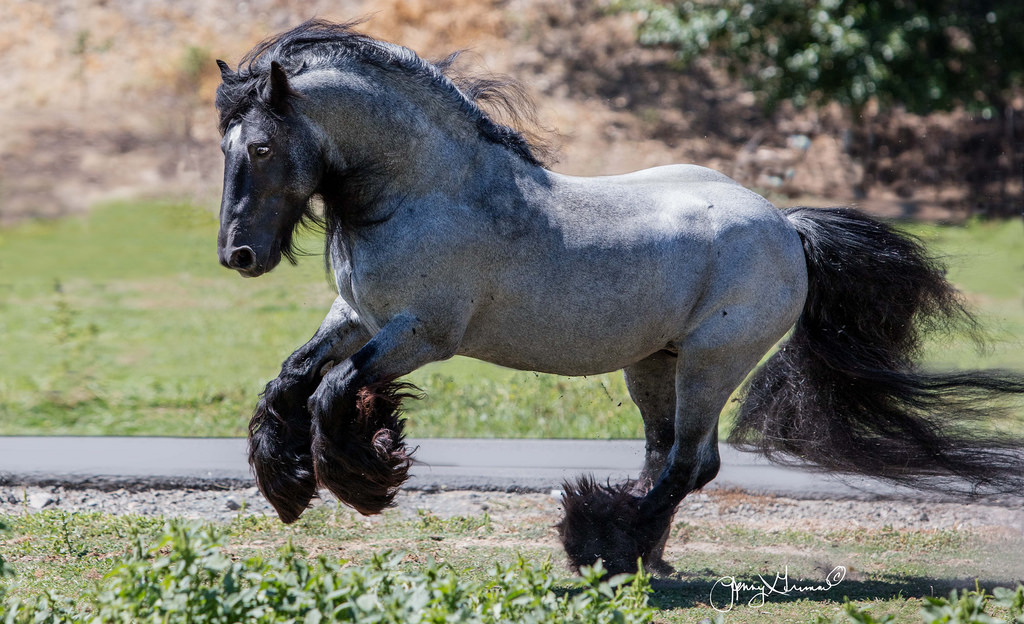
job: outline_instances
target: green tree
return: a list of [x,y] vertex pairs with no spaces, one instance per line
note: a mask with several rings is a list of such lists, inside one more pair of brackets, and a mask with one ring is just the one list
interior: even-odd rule
[[[838,102],[849,110],[853,140],[845,142],[867,172],[863,185],[886,175],[874,164],[875,138],[873,124],[862,114],[868,102],[877,102],[883,115],[897,105],[916,115],[962,107],[989,122],[974,125],[956,147],[954,177],[946,181],[969,189],[970,200],[960,207],[992,216],[1019,216],[1024,167],[1022,127],[1012,101],[1024,90],[1024,3],[1020,0],[764,0],[618,0],[618,9],[637,11],[641,17],[638,35],[641,44],[672,47],[683,65],[702,55],[721,63],[735,77],[744,80],[768,111],[785,99],[800,107]],[[949,145],[930,152],[946,152]]]
[[800,106],[835,100],[857,111],[873,98],[884,105],[901,104],[914,113],[948,110],[959,104],[990,117],[1002,114],[1010,95],[1024,84],[1024,3],[1019,0],[762,0],[756,3],[742,0],[690,0],[665,4],[643,0],[624,3],[623,7],[641,11],[640,41],[644,44],[674,46],[681,61],[687,62],[699,55],[717,52],[734,74],[743,77],[769,108],[785,98]]

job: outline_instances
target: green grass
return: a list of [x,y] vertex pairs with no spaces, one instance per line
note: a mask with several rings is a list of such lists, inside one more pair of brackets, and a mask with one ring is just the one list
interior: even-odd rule
[[[0,232],[0,435],[34,434],[244,436],[248,416],[263,385],[279,371],[280,362],[314,332],[334,297],[318,253],[256,280],[243,280],[218,265],[215,254],[216,218],[210,209],[169,202],[111,204],[84,217],[24,224]],[[428,398],[407,406],[411,436],[615,438],[642,436],[642,425],[619,374],[582,378],[564,378],[510,370],[457,358],[420,369],[409,377],[424,390]],[[1021,221],[991,224],[973,223],[964,228],[920,226],[910,228],[949,261],[951,277],[977,305],[995,340],[983,359],[966,339],[955,337],[930,344],[928,359],[939,368],[1005,366],[1024,370],[1024,355],[1018,338],[1024,334],[1024,252]],[[306,236],[304,246],[316,253],[318,239]]]
[[[1014,555],[1024,548],[1022,538],[969,530],[838,529],[815,532],[793,529],[768,530],[725,523],[698,525],[676,522],[668,560],[680,571],[674,578],[656,581],[648,603],[657,610],[654,621],[665,623],[695,622],[717,615],[713,606],[728,607],[729,592],[721,593],[724,578],[746,585],[724,617],[725,623],[812,622],[818,617],[835,618],[847,597],[861,606],[870,605],[873,615],[895,614],[898,622],[920,622],[919,612],[931,596],[946,596],[952,589],[1015,587],[1022,570]],[[398,570],[417,575],[440,566],[455,572],[458,582],[477,587],[495,582],[492,571],[496,565],[514,568],[524,560],[532,563],[515,574],[564,594],[572,584],[548,518],[511,517],[496,521],[486,514],[439,518],[423,511],[412,518],[394,509],[378,517],[364,518],[347,509],[325,505],[310,510],[294,525],[284,526],[275,519],[240,512],[233,521],[213,527],[231,561],[268,560],[283,547],[295,546],[312,567],[318,560],[366,567],[386,552],[405,553],[397,561]],[[109,575],[137,549],[134,544],[162,543],[160,557],[171,553],[162,518],[45,511],[21,516],[0,517],[0,523],[11,526],[7,539],[0,538],[0,557],[18,573],[0,584],[13,598],[28,599],[43,592],[79,597],[114,586]],[[762,586],[784,573],[791,586],[822,585],[826,574],[838,566],[846,567],[845,576],[830,589],[768,595],[763,604],[749,604]],[[993,609],[988,612],[1005,619],[1008,610]],[[147,575],[132,586],[149,582]]]
[[937,338],[928,345],[927,359],[931,366],[946,369],[957,368],[1000,367],[1024,370],[1024,263],[1024,221],[1018,219],[1006,222],[972,222],[964,226],[933,226],[918,224],[907,226],[908,230],[922,239],[928,248],[947,266],[949,279],[960,288],[975,311],[987,338],[986,349],[979,354],[973,343],[963,337],[948,339]]
[[[507,622],[559,623],[565,621],[650,623],[654,611],[647,606],[646,577],[603,579],[599,568],[584,571],[581,580],[564,580],[558,588],[549,562],[538,564],[519,557],[513,564],[490,564],[482,575],[467,575],[454,566],[433,561],[414,566],[404,565],[405,555],[388,551],[368,557],[356,565],[326,554],[313,559],[291,541],[274,552],[258,552],[244,558],[225,548],[223,529],[171,522],[158,540],[133,535],[126,552],[103,577],[103,584],[82,584],[74,594],[62,594],[50,588],[34,588],[34,595],[3,597],[4,587],[0,585],[0,617],[5,622],[160,622],[171,624],[278,622],[473,622],[481,624]],[[83,558],[87,549],[75,554]]]

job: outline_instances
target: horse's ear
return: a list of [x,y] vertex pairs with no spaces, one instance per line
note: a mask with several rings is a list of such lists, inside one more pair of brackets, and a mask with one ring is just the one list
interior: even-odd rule
[[271,109],[280,114],[288,114],[292,109],[290,98],[296,94],[290,87],[287,76],[283,67],[276,61],[271,62],[269,95],[267,99]]
[[223,81],[227,81],[235,75],[226,62],[219,59],[215,61],[220,69],[221,75]]

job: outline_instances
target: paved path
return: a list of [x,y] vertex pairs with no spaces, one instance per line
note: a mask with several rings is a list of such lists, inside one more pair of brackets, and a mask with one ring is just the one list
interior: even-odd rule
[[[43,485],[112,488],[162,488],[187,487],[208,489],[253,484],[246,460],[246,440],[234,438],[0,437],[0,484]],[[546,491],[559,488],[562,481],[587,472],[602,480],[616,481],[636,476],[643,457],[643,441],[440,439],[411,440],[410,445],[419,447],[408,487],[421,490],[456,489]],[[760,457],[722,445],[722,469],[708,489],[736,488],[752,493],[808,498],[925,498],[929,496],[866,479],[847,479],[772,465]]]

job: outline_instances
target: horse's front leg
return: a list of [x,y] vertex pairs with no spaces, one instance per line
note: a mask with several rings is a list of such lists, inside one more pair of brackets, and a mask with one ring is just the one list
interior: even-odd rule
[[391,505],[399,487],[406,480],[412,459],[404,444],[403,421],[397,413],[401,399],[411,396],[410,385],[394,383],[396,379],[430,362],[450,358],[455,352],[460,334],[426,323],[413,314],[400,314],[393,318],[368,342],[351,357],[339,363],[326,373],[308,403],[311,416],[312,456],[316,480],[342,501],[364,514],[376,514]]
[[339,296],[313,338],[286,359],[278,376],[269,382],[263,392],[249,424],[249,461],[259,489],[275,509],[283,522],[294,522],[308,506],[317,489],[311,452],[310,417],[306,404],[319,384],[323,371],[333,362],[347,358],[369,340],[370,336],[360,325],[356,313]]

